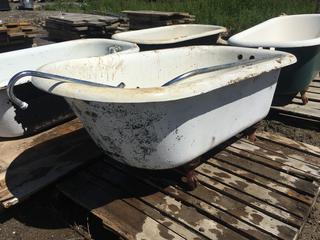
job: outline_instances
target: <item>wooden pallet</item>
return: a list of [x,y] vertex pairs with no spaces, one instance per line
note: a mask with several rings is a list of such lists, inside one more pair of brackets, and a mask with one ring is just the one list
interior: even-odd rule
[[127,14],[128,17],[130,22],[130,29],[135,30],[155,27],[166,26],[177,24],[186,24],[195,22],[195,16],[188,13],[182,12],[172,12],[150,11],[133,11],[125,10],[127,11],[122,11],[122,13]]
[[275,112],[286,115],[287,117],[305,119],[303,120],[308,121],[315,122],[316,124],[320,124],[320,78],[318,77],[313,80],[308,89],[307,94],[308,99],[309,97],[309,102],[305,105],[302,104],[301,97],[299,93],[293,100],[292,103],[285,106],[277,107],[272,107],[272,110]]
[[[8,141],[0,140],[0,206],[7,208],[20,202],[36,192],[40,190],[61,177],[100,154],[96,146],[91,140],[82,128],[82,124],[78,120],[74,120],[47,131],[28,138]],[[89,150],[92,150],[92,154],[86,155]]]
[[36,27],[32,26],[31,22],[25,20],[22,20],[18,21],[3,21],[0,25],[0,52],[4,52],[6,51],[19,49],[27,47],[31,47],[31,46],[33,42],[33,38],[38,34],[38,30]]
[[181,181],[181,172],[177,170],[155,171],[149,171],[127,167],[116,162],[109,158],[101,156],[96,162],[58,183],[56,188],[73,201],[89,210],[95,215],[102,220],[105,226],[124,239],[266,239],[296,239],[305,223],[319,193],[320,165],[320,148],[293,141],[270,133],[259,133],[258,141],[254,144],[245,139],[234,139],[204,156],[205,161],[195,169],[200,183],[194,191],[185,191],[184,185]]
[[47,18],[45,24],[45,28],[48,32],[50,38],[60,40],[67,40],[83,38],[96,37],[105,37],[109,38],[115,33],[120,31],[124,31],[128,30],[128,25],[125,18],[110,16],[94,15],[90,14],[72,13],[65,13],[55,16],[51,16]]

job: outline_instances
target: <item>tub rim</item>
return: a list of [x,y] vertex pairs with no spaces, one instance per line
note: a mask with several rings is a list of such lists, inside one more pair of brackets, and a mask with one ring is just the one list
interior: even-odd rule
[[[112,103],[138,103],[161,102],[177,100],[191,97],[206,93],[216,89],[230,85],[271,71],[276,70],[296,62],[297,60],[295,56],[285,52],[265,50],[255,50],[258,51],[264,51],[269,54],[271,53],[277,57],[277,58],[256,64],[252,66],[242,68],[240,75],[239,73],[239,69],[235,68],[223,74],[219,74],[218,76],[201,79],[197,81],[183,82],[165,87],[135,88],[104,88],[92,86],[88,86],[72,83],[63,82],[55,80],[49,80],[43,81],[42,78],[32,77],[31,83],[38,88],[44,91],[67,98],[78,99],[78,100],[99,102]],[[160,51],[174,51],[174,49],[162,49],[164,50],[159,50],[131,53],[132,55],[136,54],[154,54]],[[204,49],[211,48],[229,49],[234,47],[226,46],[198,46],[196,47]],[[50,63],[41,67],[38,71],[47,72],[46,68],[50,67]],[[195,46],[191,47],[181,47],[180,49],[196,48]],[[112,56],[120,55],[116,53]],[[249,49],[247,48],[238,48],[241,49]]]
[[[222,26],[215,25],[201,24],[176,24],[178,25],[174,25],[158,27],[145,29],[129,31],[120,33],[117,33],[112,35],[112,39],[129,42],[138,44],[151,45],[156,45],[171,44],[183,42],[188,40],[192,40],[198,38],[206,37],[207,36],[219,34],[227,31],[227,28],[226,28]],[[165,40],[145,40],[141,39],[139,40],[131,38],[130,39],[130,34],[135,33],[142,33],[156,31],[163,30],[171,28],[194,27],[196,27],[194,26],[200,27],[198,26],[205,27],[211,27],[216,29],[206,31],[202,33],[196,34],[189,36],[184,37]],[[129,37],[126,36],[129,35]]]
[[[319,17],[319,25],[320,23],[320,14],[297,14],[295,15],[285,15],[276,17],[269,19],[247,29],[236,34],[232,36],[228,39],[228,44],[236,46],[242,46],[251,47],[258,48],[256,47],[275,48],[288,48],[307,47],[320,45],[320,34],[318,38],[313,38],[306,40],[301,40],[281,42],[273,41],[265,41],[255,42],[248,40],[248,35],[252,34],[257,30],[261,29],[266,25],[277,21],[282,18],[293,18],[314,17]],[[320,27],[319,30],[320,32]]]
[[[137,44],[132,43],[119,40],[110,39],[96,38],[89,38],[87,39],[79,39],[66,41],[40,46],[23,49],[1,53],[0,55],[0,59],[7,57],[5,56],[10,56],[10,57],[14,54],[26,54],[26,56],[31,53],[35,50],[35,48],[39,51],[46,48],[50,49],[50,51],[59,50],[63,44],[66,47],[73,46],[71,45],[82,43],[89,44],[100,43],[98,42],[115,45],[117,42],[121,44],[128,45],[126,46],[132,45],[132,47],[123,51],[123,53],[132,53],[141,51]],[[7,89],[7,85],[9,80],[5,83],[5,80],[1,80],[1,76],[0,78],[0,91],[5,90]],[[28,80],[22,80],[17,83],[16,86],[19,85],[26,83],[30,81],[30,79]],[[36,70],[36,68],[32,69],[20,69],[18,72],[26,70]],[[59,60],[57,60],[50,63],[58,62]],[[38,68],[42,66],[40,65],[39,64]],[[91,56],[94,57],[98,57],[96,56]],[[65,60],[61,60],[60,61],[64,61]],[[92,57],[87,57],[90,58]]]

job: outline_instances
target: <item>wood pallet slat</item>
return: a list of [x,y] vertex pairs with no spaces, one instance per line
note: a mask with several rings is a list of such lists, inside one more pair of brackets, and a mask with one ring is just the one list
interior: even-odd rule
[[320,88],[318,87],[309,86],[308,88],[308,92],[318,94],[320,94]]
[[37,28],[33,27],[31,23],[32,22],[24,21],[19,21],[13,22],[3,21],[0,25],[0,52],[4,52],[6,51],[19,49],[24,47],[28,47],[32,45],[33,41],[33,39],[38,32]]
[[125,31],[129,29],[122,23],[127,23],[126,18],[109,16],[87,14],[77,13],[64,13],[56,16],[51,16],[46,19],[45,26],[46,29],[49,33],[49,37],[54,39],[61,40],[67,40],[83,38],[97,37],[101,37],[108,38],[116,32],[121,31]]
[[129,17],[130,23],[130,29],[134,29],[135,30],[149,28],[154,27],[167,26],[177,24],[184,24],[193,23],[195,20],[195,16],[188,13],[182,12],[171,12],[151,11],[130,11],[126,10],[121,12],[125,14]]
[[[117,232],[122,238],[134,240],[137,239],[166,239],[166,236],[170,236],[173,239],[184,239],[174,232],[168,229],[163,225],[130,205],[121,199],[123,192],[119,190],[111,184],[105,183],[101,186],[98,179],[83,172],[76,174],[74,177],[80,185],[75,186],[73,181],[66,181],[63,186],[59,188],[63,193],[72,197],[76,196],[78,200],[77,202],[84,207],[92,209],[92,213],[101,219],[105,225]],[[86,190],[86,194],[83,194],[84,187]],[[92,196],[92,198],[87,198],[86,195]]]
[[[142,183],[142,182],[127,174],[122,172],[117,169],[110,166],[108,167],[100,165],[90,169],[91,173],[119,187],[124,192],[126,192],[130,195],[135,195],[143,193],[140,199],[150,205],[155,207],[158,210],[169,216],[179,218],[180,223],[185,225],[189,228],[201,235],[208,237],[212,236],[216,239],[220,239],[219,236],[214,236],[216,230],[219,234],[219,229],[226,231],[227,236],[243,239],[245,239],[233,231],[228,230],[225,226],[213,221],[210,221],[206,215],[197,211],[191,206],[160,191],[159,191],[151,185]],[[179,217],[178,215],[179,209],[183,212],[183,216]],[[173,206],[166,206],[167,203]],[[113,177],[115,175],[118,177]],[[213,232],[213,234],[209,232]]]
[[[251,183],[251,182],[228,172],[211,165],[207,164],[203,164],[197,168],[197,171],[202,174],[215,180],[220,181],[225,184],[231,187],[250,195],[255,198],[268,203],[269,204],[286,211],[290,212],[300,218],[304,218],[306,213],[307,207],[304,203],[294,200],[292,200],[288,197],[282,195],[269,189],[270,188],[265,188],[255,183]],[[296,207],[299,206],[299,208]]]
[[315,87],[320,88],[320,82],[319,81],[315,81],[315,79],[310,85],[311,87]]
[[277,112],[282,114],[286,114],[287,117],[295,118],[299,118],[303,117],[306,123],[316,121],[320,124],[320,84],[319,79],[318,81],[316,77],[311,83],[308,89],[307,94],[309,101],[306,105],[302,105],[301,97],[299,93],[295,98],[294,98],[290,104],[283,106],[272,106],[272,108],[271,108],[273,112]]
[[[137,174],[133,173],[126,168],[120,167],[121,170],[124,170],[124,173],[132,176],[147,184],[154,186],[163,192],[183,203],[184,202],[191,205],[200,211],[203,211],[210,215],[211,218],[215,218],[215,216],[219,216],[218,220],[223,221],[223,225],[229,225],[241,231],[241,234],[246,235],[247,230],[251,232],[251,235],[259,239],[273,239],[273,237],[263,232],[267,229],[272,232],[276,225],[281,224],[276,220],[272,219],[268,216],[246,205],[220,193],[201,185],[197,187],[194,191],[187,193],[183,192],[180,187],[174,186],[163,187],[163,183],[167,181],[160,176],[154,177],[150,176],[146,177],[141,174]],[[249,216],[257,214],[265,218],[262,226],[262,221],[260,222]],[[289,231],[294,228],[287,226]],[[101,167],[97,169],[97,171],[102,171]],[[271,225],[265,225],[269,221]],[[256,226],[254,228],[250,225]]]
[[[47,131],[25,139],[21,139],[10,141],[0,141],[0,163],[1,167],[0,178],[0,201],[1,205],[7,208],[25,199],[34,193],[63,176],[72,170],[93,159],[100,154],[95,145],[88,137],[85,131],[81,129],[82,125],[78,120],[72,121]],[[92,154],[87,157],[86,152],[92,150]]]
[[294,141],[294,140],[272,133],[266,132],[258,132],[257,135],[259,138],[276,143],[280,144],[280,146],[285,146],[299,151],[302,153],[312,155],[317,157],[318,159],[320,156],[320,147],[314,146],[306,143]]
[[[320,161],[319,148],[281,138],[279,143],[273,139],[277,136],[259,133],[259,144],[255,145],[243,139],[238,140],[217,153],[207,153],[204,157],[206,161],[196,168],[200,185],[195,190],[186,192],[180,179],[182,173],[176,170],[152,171],[131,168],[104,157],[78,173],[78,177],[71,176],[57,185],[58,189],[72,200],[83,206],[102,219],[114,231],[126,239],[143,235],[148,240],[159,236],[151,236],[145,227],[148,222],[155,233],[164,232],[174,238],[180,237],[184,239],[296,239],[308,217],[310,210],[319,194],[319,182],[320,167],[313,163]],[[128,224],[127,213],[122,212],[124,216],[114,218],[117,205],[112,204],[119,201],[124,202],[138,211],[143,220],[139,220],[135,230],[131,230],[133,223]],[[92,192],[92,196],[98,194],[112,196],[106,201],[95,201],[93,197],[89,194],[78,196],[82,189],[91,189],[91,183],[100,189],[97,193]],[[285,167],[294,169],[299,166],[302,172],[284,171]],[[127,227],[126,235],[120,229]],[[285,157],[285,153],[290,153],[289,157]],[[97,213],[97,209],[102,209]]]
[[[263,165],[249,163],[245,158],[241,158],[235,155],[231,155],[232,158],[230,158],[230,153],[225,152],[220,155],[210,159],[209,162],[215,166],[220,167],[218,168],[226,169],[231,172],[248,180],[256,183],[260,185],[264,185],[270,189],[275,190],[282,194],[284,193],[291,197],[301,201],[307,204],[311,204],[312,200],[312,197],[301,194],[292,189],[281,182],[279,182],[277,175],[279,175],[279,172],[273,169],[262,166]],[[237,161],[233,161],[234,158]]]
[[292,226],[298,227],[302,225],[303,221],[298,217],[288,212],[273,206],[250,195],[245,192],[239,190],[235,188],[229,186],[211,177],[205,175],[200,173],[196,176],[203,185],[215,190],[226,195],[255,209],[271,216],[274,218],[289,224]]
[[[244,141],[240,141],[226,149],[232,152],[246,157],[250,160],[258,162],[261,164],[274,168],[282,172],[281,175],[280,181],[289,185],[299,182],[301,192],[305,188],[304,184],[309,183],[303,179],[299,179],[299,177],[305,178],[307,177],[313,179],[311,175],[318,176],[319,171],[316,167],[306,163],[284,156],[280,156],[280,154],[274,153],[266,149],[261,148],[258,146],[254,146]],[[248,151],[253,148],[255,149],[254,155]],[[311,190],[304,190],[309,193],[314,192]],[[288,172],[294,176],[288,176]],[[307,187],[312,187],[311,185]]]

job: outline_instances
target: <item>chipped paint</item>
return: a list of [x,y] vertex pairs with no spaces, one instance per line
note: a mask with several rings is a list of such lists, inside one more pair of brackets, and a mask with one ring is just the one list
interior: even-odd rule
[[161,206],[164,207],[166,211],[172,212],[174,214],[179,214],[182,205],[181,202],[175,200],[175,199],[168,196],[166,196],[164,197],[165,203]]
[[159,228],[159,224],[151,218],[147,217],[144,222],[142,226],[142,231],[136,235],[136,239],[139,240],[144,240],[151,239],[149,240],[157,239],[161,240],[176,239],[183,239],[174,235],[176,236],[170,235],[168,232],[165,237],[161,235],[161,232]]

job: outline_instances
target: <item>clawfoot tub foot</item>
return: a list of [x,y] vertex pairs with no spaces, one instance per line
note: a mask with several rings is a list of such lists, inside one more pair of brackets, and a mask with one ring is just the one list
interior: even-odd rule
[[197,175],[194,169],[201,163],[201,157],[199,157],[197,158],[188,164],[182,167],[182,172],[183,176],[181,177],[181,181],[185,184],[188,191],[192,191],[193,190],[197,187],[198,183]]
[[185,173],[185,177],[184,175],[181,179],[183,183],[184,182],[186,184],[187,190],[191,191],[195,189],[197,187],[198,181],[195,171],[192,169]]
[[245,136],[251,141],[254,142],[256,141],[256,132],[259,127],[262,124],[259,122],[255,124],[244,131]]
[[303,105],[306,105],[308,102],[308,98],[306,92],[308,90],[304,90],[300,92],[301,98]]

